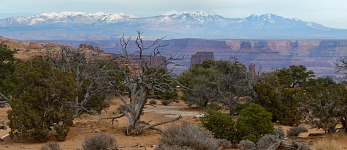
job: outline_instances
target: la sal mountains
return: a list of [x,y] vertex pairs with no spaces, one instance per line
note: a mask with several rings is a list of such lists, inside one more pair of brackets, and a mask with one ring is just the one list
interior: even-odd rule
[[146,17],[137,17],[133,15],[118,13],[111,14],[99,12],[95,13],[69,12],[55,13],[45,13],[38,15],[29,17],[17,16],[0,19],[0,35],[5,37],[22,40],[107,40],[118,39],[123,34],[130,35],[134,35],[135,31],[140,30],[144,32],[145,38],[152,39],[165,36],[170,39],[185,38],[224,39],[347,39],[347,30],[331,28],[312,22],[308,22],[295,18],[285,18],[274,14],[252,15],[241,18],[229,18],[203,11],[191,12],[179,12],[174,11],[161,15]]
[[[347,56],[347,30],[330,28],[319,24],[294,18],[286,18],[272,14],[254,15],[242,18],[229,18],[201,11],[196,12],[172,12],[161,15],[149,17],[142,17],[120,13],[111,14],[103,13],[85,13],[77,12],[45,13],[30,17],[13,17],[0,19],[0,43],[21,50],[17,57],[27,58],[31,56],[42,55],[47,51],[53,51],[60,48],[53,43],[67,44],[78,49],[81,43],[98,47],[107,52],[117,53],[121,48],[118,40],[123,34],[135,37],[136,31],[141,29],[146,45],[156,38],[167,37],[160,44],[167,45],[164,49],[163,55],[168,56],[173,54],[182,58],[174,71],[178,74],[188,69],[190,65],[190,57],[197,52],[213,52],[215,59],[230,60],[235,56],[246,66],[252,63],[256,65],[256,71],[260,70],[262,72],[300,64],[315,72],[317,76],[328,76],[335,79],[343,75],[334,69],[336,62],[342,57]],[[130,44],[128,49],[136,49],[136,44]],[[100,51],[91,51],[92,54]],[[111,54],[102,54],[106,57]]]

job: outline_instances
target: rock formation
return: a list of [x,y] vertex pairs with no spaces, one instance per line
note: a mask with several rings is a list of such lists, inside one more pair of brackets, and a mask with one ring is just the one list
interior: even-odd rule
[[40,42],[20,41],[16,41],[11,39],[0,37],[0,44],[8,46],[10,50],[16,50],[16,52],[14,55],[15,58],[23,60],[27,60],[37,56],[44,56],[48,54],[56,55],[57,54],[61,52],[63,46],[73,50],[80,51],[86,54],[87,55],[97,55],[99,58],[104,59],[114,59],[113,54],[109,54],[105,53],[98,47],[94,47],[90,45],[81,44],[79,48],[75,49],[68,45],[59,44],[48,42]]
[[209,60],[214,60],[214,57],[213,52],[197,52],[197,53],[191,56],[191,63],[190,63],[191,65],[196,64],[201,64],[204,62],[202,61]]
[[251,63],[248,68],[249,69],[249,73],[250,73],[254,76],[258,75],[256,73],[256,65],[253,63]]
[[[306,66],[309,70],[313,70],[317,76],[341,76],[341,74],[337,74],[333,64],[342,57],[347,56],[347,40],[244,40],[215,40],[193,39],[174,39],[172,40],[162,40],[157,44],[166,45],[163,49],[162,55],[167,57],[172,55],[184,59],[174,62],[179,64],[174,71],[178,74],[188,69],[191,64],[198,63],[202,63],[203,60],[212,59],[204,53],[196,53],[199,52],[212,52],[213,59],[219,60],[232,60],[235,56],[242,63],[247,66],[253,63],[259,68],[261,68],[261,72],[271,71],[292,65],[297,65],[301,64]],[[58,41],[63,44],[71,44],[78,49],[93,54],[97,54],[101,56],[105,59],[113,58],[113,54],[102,53],[101,48],[107,52],[117,53],[121,53],[121,45],[115,40],[109,41],[91,41],[87,42],[75,41]],[[22,56],[29,57],[34,54],[41,55],[46,51],[55,51],[59,50],[58,44],[43,42],[31,42],[27,41],[19,42],[4,38],[0,38],[0,42],[20,51],[15,55],[23,54]],[[128,46],[129,51],[138,49],[132,40]],[[144,44],[148,45],[153,41],[146,41],[145,39]],[[201,56],[197,55],[204,54]]]

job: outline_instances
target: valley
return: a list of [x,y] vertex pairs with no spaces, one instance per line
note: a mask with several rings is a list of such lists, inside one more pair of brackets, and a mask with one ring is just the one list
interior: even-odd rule
[[[313,70],[317,76],[328,76],[336,80],[344,74],[340,73],[337,73],[335,69],[335,63],[338,62],[341,57],[347,56],[347,40],[218,40],[196,39],[174,39],[170,40],[164,40],[160,42],[163,45],[167,45],[163,50],[163,56],[175,55],[175,56],[183,59],[176,63],[181,65],[176,66],[174,71],[179,74],[188,69],[190,65],[191,56],[197,52],[213,52],[214,59],[219,60],[233,60],[235,56],[240,62],[247,66],[254,63],[256,66],[256,71],[265,72],[272,71],[275,69],[281,69],[293,65],[305,65],[309,70]],[[105,40],[101,41],[52,41],[58,43],[71,45],[73,47],[77,47],[82,43],[99,47],[108,53],[120,53],[120,46],[117,40]],[[136,49],[136,45],[129,44],[129,49]],[[148,43],[151,41],[145,41]]]

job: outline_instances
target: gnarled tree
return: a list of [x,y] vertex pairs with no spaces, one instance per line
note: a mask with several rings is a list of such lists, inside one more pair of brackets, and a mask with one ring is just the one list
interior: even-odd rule
[[51,54],[51,57],[53,57],[54,65],[64,71],[70,72],[74,74],[75,78],[76,88],[78,91],[74,101],[74,117],[79,117],[83,113],[95,113],[99,112],[107,106],[106,98],[113,94],[112,90],[109,86],[108,81],[116,76],[112,71],[118,69],[117,65],[108,60],[103,60],[99,58],[97,54],[86,54],[86,52],[73,49],[70,47],[62,46],[59,55],[55,55]]
[[[120,73],[124,81],[115,83],[113,82],[109,82],[116,90],[116,94],[120,99],[124,106],[122,111],[127,118],[129,122],[126,132],[127,135],[134,135],[142,133],[145,130],[163,124],[175,121],[181,118],[181,116],[170,120],[154,124],[150,124],[141,120],[141,116],[149,95],[155,91],[159,91],[163,92],[173,90],[174,87],[171,86],[162,80],[172,80],[172,71],[165,71],[168,64],[172,63],[174,59],[173,57],[167,58],[161,55],[161,51],[165,46],[158,43],[162,39],[158,39],[151,43],[147,43],[142,40],[140,30],[138,33],[136,40],[127,39],[123,36],[120,40],[122,48],[123,54],[118,55],[117,62],[122,66],[120,70],[114,70]],[[128,49],[131,42],[135,42],[137,50]],[[130,101],[126,98],[129,97]],[[123,93],[128,93],[129,95],[125,94]]]
[[318,128],[322,128],[325,132],[329,133],[333,133],[339,130],[335,127],[341,122],[345,130],[346,128],[346,124],[345,120],[346,114],[347,90],[339,84],[335,83],[332,79],[326,78],[318,78],[316,79],[310,79],[306,86],[304,87],[304,91],[300,96],[306,101],[300,102],[303,115],[308,122],[314,126]]
[[199,106],[206,106],[210,102],[217,102],[222,104],[230,109],[230,113],[232,116],[235,112],[236,106],[240,104],[241,99],[250,100],[245,98],[250,98],[254,97],[254,93],[253,88],[254,82],[253,75],[247,71],[246,67],[239,63],[236,59],[234,62],[226,61],[213,61],[205,61],[201,64],[194,65],[186,72],[182,74],[179,79],[185,87],[185,101],[189,103],[196,103],[201,105]]

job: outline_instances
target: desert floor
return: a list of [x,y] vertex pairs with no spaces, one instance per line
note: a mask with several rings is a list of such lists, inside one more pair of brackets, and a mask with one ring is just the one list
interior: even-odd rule
[[[85,137],[94,135],[100,132],[104,132],[112,136],[116,139],[121,150],[152,150],[158,144],[160,137],[160,132],[156,130],[148,130],[138,136],[125,136],[124,132],[127,125],[126,117],[120,118],[118,119],[112,124],[111,120],[102,118],[112,116],[120,104],[119,100],[116,99],[111,101],[111,106],[106,111],[102,111],[102,114],[98,115],[90,115],[86,114],[74,120],[74,124],[70,129],[70,131],[64,142],[58,142],[53,138],[47,142],[52,143],[58,143],[63,150],[72,150],[81,149],[83,141]],[[142,120],[147,121],[151,121],[151,123],[155,123],[171,119],[179,115],[183,115],[183,118],[175,122],[156,127],[162,130],[173,124],[181,124],[185,122],[190,123],[199,123],[199,118],[195,118],[194,116],[204,112],[199,109],[189,108],[182,102],[178,103],[173,103],[168,106],[164,106],[160,104],[154,106],[150,105],[146,105],[146,106]],[[321,133],[322,131],[314,128],[310,128],[308,133],[303,133],[295,140],[301,140],[309,143],[312,148],[314,148],[313,143],[320,139],[328,139],[337,141],[347,149],[347,134],[344,133],[328,134],[322,136],[312,137],[308,137],[309,133]],[[0,142],[0,150],[24,150],[22,149],[39,150],[45,144],[42,143],[19,142],[7,136],[4,140]],[[10,109],[8,105],[4,108],[0,108],[0,120],[8,121],[6,112]],[[5,130],[0,130],[0,137],[6,135],[10,131],[9,127]],[[287,130],[291,127],[286,126],[282,126],[283,130]]]

